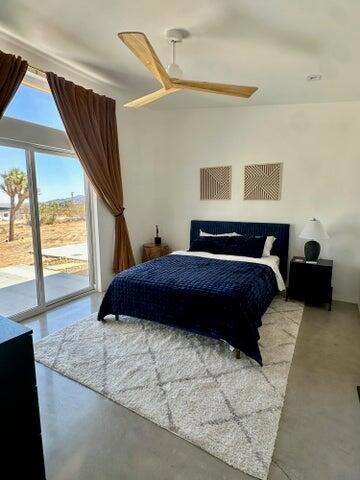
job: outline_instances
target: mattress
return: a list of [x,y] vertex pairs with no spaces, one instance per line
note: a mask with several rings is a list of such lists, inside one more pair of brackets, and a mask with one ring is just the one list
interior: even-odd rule
[[204,252],[185,252],[181,251],[133,267],[115,276],[105,295],[98,314],[98,320],[104,320],[107,315],[124,315],[154,321],[228,342],[233,347],[240,350],[262,365],[262,359],[258,344],[259,336],[258,329],[261,325],[261,318],[272,300],[276,292],[282,285],[276,275],[277,263],[276,259],[250,260],[216,258]]

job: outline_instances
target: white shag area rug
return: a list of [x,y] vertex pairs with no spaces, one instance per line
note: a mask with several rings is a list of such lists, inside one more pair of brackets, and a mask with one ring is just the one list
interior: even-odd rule
[[263,368],[243,354],[241,359],[237,360],[226,344],[210,339],[147,321],[121,316],[119,322],[109,319],[106,323],[98,322],[95,315],[48,336],[36,343],[35,350],[36,360],[139,414],[212,454],[235,468],[261,479],[266,479],[271,461],[287,384],[288,376],[304,306],[296,302],[286,302],[280,297],[276,297],[263,318],[260,343],[264,364]]

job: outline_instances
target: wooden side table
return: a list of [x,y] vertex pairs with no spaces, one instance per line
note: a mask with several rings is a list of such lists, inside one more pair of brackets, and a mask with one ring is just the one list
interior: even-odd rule
[[143,244],[143,253],[142,260],[143,262],[157,258],[166,255],[170,253],[170,249],[168,245],[166,244],[162,244],[158,245],[153,243]]

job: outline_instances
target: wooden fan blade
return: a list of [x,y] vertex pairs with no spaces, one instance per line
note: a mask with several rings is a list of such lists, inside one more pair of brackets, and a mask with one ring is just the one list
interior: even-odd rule
[[172,84],[182,89],[187,89],[211,93],[215,93],[219,94],[248,98],[259,88],[255,87],[242,86],[227,84],[215,83],[198,81],[184,80],[172,78],[171,79]]
[[148,68],[158,81],[162,84],[165,89],[168,89],[172,87],[171,81],[165,69],[161,63],[150,43],[145,34],[141,32],[121,32],[117,35],[123,42],[142,63]]
[[127,107],[138,108],[154,101],[162,97],[180,90],[181,89],[174,87],[172,87],[167,89],[163,88],[159,90],[142,97],[132,101],[124,105],[124,107]]

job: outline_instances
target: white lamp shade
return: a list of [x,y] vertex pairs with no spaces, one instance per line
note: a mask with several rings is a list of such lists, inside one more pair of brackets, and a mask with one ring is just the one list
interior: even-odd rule
[[316,219],[311,219],[306,222],[299,236],[299,238],[301,238],[311,240],[324,240],[329,238],[329,236],[322,225],[320,221]]

